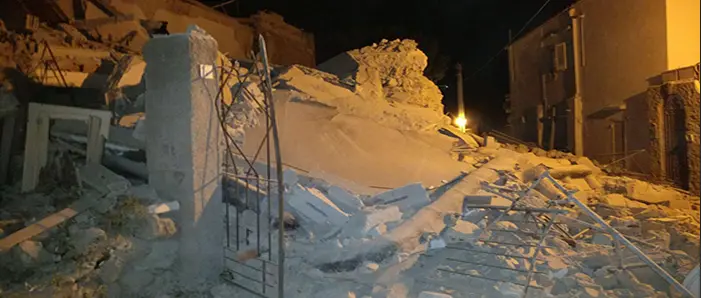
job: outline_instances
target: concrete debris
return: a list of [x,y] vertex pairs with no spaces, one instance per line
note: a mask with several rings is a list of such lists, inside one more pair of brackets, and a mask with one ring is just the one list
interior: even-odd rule
[[356,237],[371,236],[373,233],[381,232],[380,235],[384,234],[388,230],[387,225],[401,221],[403,214],[397,206],[386,206],[388,207],[369,209],[357,213],[352,216],[347,224],[347,227],[342,234],[349,237]]
[[480,229],[477,225],[473,223],[468,221],[458,220],[455,225],[445,230],[442,237],[450,243],[460,243],[471,242],[477,238],[479,234]]
[[30,268],[34,268],[46,263],[52,262],[53,259],[50,253],[45,250],[42,243],[35,241],[28,240],[21,243],[13,248],[13,253],[14,257],[20,260],[23,265]]
[[177,231],[175,223],[172,219],[168,218],[162,218],[154,214],[146,217],[146,223],[139,231],[138,237],[147,240],[152,240],[162,238],[168,238],[174,235]]
[[349,215],[341,210],[322,193],[318,189],[308,188],[298,184],[293,186],[289,193],[289,197],[286,202],[297,214],[307,220],[317,224],[331,224],[339,226],[343,225],[348,221]]
[[148,206],[148,212],[152,214],[160,214],[178,210],[180,209],[180,205],[178,201],[173,201],[171,202],[155,204]]
[[88,229],[71,231],[70,236],[71,239],[70,244],[74,249],[73,253],[80,255],[87,253],[87,252],[96,248],[95,246],[101,244],[107,239],[107,235],[104,230],[97,228],[92,227]]
[[592,238],[590,243],[605,246],[613,246],[613,237],[607,234],[597,233]]
[[415,208],[420,208],[430,203],[430,200],[426,191],[422,184],[418,183],[414,183],[406,186],[388,191],[377,195],[369,201],[374,205],[381,204],[398,206],[402,212],[405,212]]
[[342,210],[347,213],[352,214],[360,211],[364,206],[363,202],[356,196],[351,194],[347,191],[337,186],[332,186],[327,190],[328,198]]
[[635,208],[639,208],[646,209],[647,205],[643,203],[631,200],[627,198],[620,194],[612,193],[614,194],[608,194],[603,197],[601,201],[605,204],[616,207]]
[[118,175],[101,165],[95,164],[87,164],[79,169],[79,174],[82,181],[103,195],[120,195],[126,193],[131,183],[123,177]]
[[434,292],[424,291],[423,291],[419,294],[418,298],[453,298],[452,296],[447,294]]
[[354,80],[359,93],[367,99],[383,100],[414,105],[436,111],[440,111],[443,107],[441,103],[442,95],[437,86],[427,78],[423,76],[423,71],[427,66],[428,58],[422,51],[418,49],[418,45],[414,40],[383,40],[377,44],[341,54],[319,65],[319,69],[336,75],[340,78]]
[[[260,76],[218,51],[214,57],[221,74],[224,125],[237,155],[257,156],[255,168],[264,164],[259,145],[267,132],[265,106],[272,104],[281,111],[277,118],[286,167],[283,173],[284,189],[249,186],[246,190],[262,200],[246,205],[238,201],[242,195],[227,188],[230,233],[244,234],[233,247],[244,246],[233,254],[237,260],[252,266],[269,252],[275,262],[277,243],[285,241],[285,288],[290,297],[384,297],[403,298],[520,297],[525,278],[516,274],[536,268],[532,281],[534,297],[673,297],[666,283],[646,267],[635,267],[633,254],[623,249],[619,257],[614,239],[591,223],[580,209],[562,202],[565,197],[552,181],[544,181],[518,201],[518,208],[560,208],[568,211],[567,220],[558,220],[557,234],[542,239],[527,232],[540,226],[528,220],[549,221],[553,218],[541,214],[524,220],[514,209],[500,216],[513,202],[503,197],[518,193],[546,171],[567,189],[578,191],[575,195],[674,277],[687,276],[686,288],[698,288],[699,198],[672,188],[630,178],[610,176],[589,159],[557,151],[498,143],[493,137],[457,132],[442,115],[441,90],[423,75],[428,59],[413,40],[382,41],[377,44],[343,53],[314,69],[298,65],[271,68],[276,75],[272,101],[263,94]],[[101,164],[79,162],[86,150],[88,127],[57,120],[51,125],[50,153],[43,173],[55,179],[34,193],[18,194],[10,187],[3,190],[0,206],[0,250],[0,276],[0,296],[25,297],[56,286],[67,297],[94,297],[101,289],[113,297],[244,296],[240,288],[218,283],[203,291],[176,287],[179,258],[196,252],[179,238],[193,228],[182,223],[181,203],[148,185],[149,171],[143,152],[149,140],[145,136],[145,61],[140,57],[142,45],[163,25],[139,10],[138,17],[75,20],[52,29],[44,25],[22,34],[0,30],[0,48],[11,54],[0,53],[0,62],[23,70],[39,63],[57,64],[67,83],[97,94],[87,105],[113,107],[114,115]],[[280,25],[283,19],[263,13],[252,21],[282,44],[281,32],[303,40],[305,35]],[[283,219],[252,207],[257,202],[273,202],[278,192],[285,192]],[[21,100],[0,91],[0,113],[16,108]],[[63,87],[63,81],[49,67],[35,81]],[[80,183],[63,183],[56,171],[76,167]],[[238,187],[245,183],[239,170],[227,173],[226,182]],[[539,239],[543,244],[534,266],[524,260],[532,258]],[[101,10],[130,6],[119,1],[108,1]],[[158,15],[169,22],[181,19],[161,10]],[[257,238],[255,232],[274,234],[270,239]],[[309,64],[309,53],[294,54]],[[285,229],[285,239],[279,239],[275,230]],[[484,269],[478,262],[505,270]],[[42,53],[50,48],[56,61]],[[172,149],[160,148],[167,155]],[[484,232],[491,240],[480,238]]]
[[229,104],[226,110],[228,112],[225,116],[228,131],[234,139],[238,146],[242,146],[245,140],[244,133],[245,129],[258,125],[260,116],[262,113],[262,109],[266,103],[265,97],[256,83],[251,82],[235,83],[230,89],[230,94],[238,94],[237,98],[230,100]]
[[104,263],[100,268],[98,273],[101,280],[106,283],[112,283],[116,282],[119,278],[122,272],[124,266],[124,262],[120,257],[113,256]]

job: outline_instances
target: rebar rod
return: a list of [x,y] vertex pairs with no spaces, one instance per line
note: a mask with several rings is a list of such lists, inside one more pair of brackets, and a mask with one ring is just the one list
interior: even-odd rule
[[595,212],[586,205],[574,197],[572,192],[568,191],[553,178],[549,174],[546,170],[544,174],[547,179],[551,180],[556,187],[564,193],[567,194],[568,199],[577,206],[593,220],[597,223],[612,236],[618,241],[624,245],[634,253],[639,259],[645,263],[656,273],[685,296],[690,297],[694,297],[692,293],[672,276],[650,258],[616,229],[612,227]]
[[[278,185],[278,197],[279,201],[278,212],[279,220],[281,224],[284,217],[284,194],[283,171],[281,159],[281,155],[278,128],[276,122],[276,116],[273,99],[272,90],[272,86],[270,74],[265,41],[262,35],[259,35],[259,43],[263,64],[265,76],[265,95],[269,106],[273,136],[276,161],[276,165]],[[278,278],[278,295],[280,298],[284,297],[284,248],[285,234],[284,225],[280,224],[278,228],[279,235],[278,252],[279,257]]]

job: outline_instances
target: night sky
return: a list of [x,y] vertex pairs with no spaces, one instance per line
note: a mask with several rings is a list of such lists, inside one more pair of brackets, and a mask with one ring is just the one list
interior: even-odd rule
[[[454,64],[459,62],[463,65],[465,81],[465,106],[467,110],[478,113],[485,128],[499,129],[506,123],[506,116],[502,110],[504,97],[508,92],[508,56],[505,50],[485,66],[488,61],[508,43],[509,30],[516,34],[547,0],[433,0],[429,1],[409,0],[361,0],[349,1],[327,0],[239,0],[225,6],[226,13],[238,17],[246,17],[260,10],[266,10],[278,13],[289,23],[315,35],[317,64],[345,51],[369,45],[382,39],[409,38],[417,40],[421,49],[429,56],[428,76],[439,84],[449,86],[443,90],[446,112],[456,112],[455,75]],[[569,6],[575,0],[551,0],[526,29],[524,34]],[[221,1],[202,1],[209,5],[225,2]]]

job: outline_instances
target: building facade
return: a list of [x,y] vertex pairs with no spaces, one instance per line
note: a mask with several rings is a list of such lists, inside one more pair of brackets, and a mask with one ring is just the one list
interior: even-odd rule
[[510,86],[510,108],[509,122],[512,134],[526,141],[538,143],[544,148],[566,150],[607,163],[624,158],[637,150],[646,150],[624,164],[631,169],[646,173],[652,172],[648,166],[633,167],[634,163],[645,163],[650,160],[650,131],[636,123],[642,114],[631,113],[629,106],[648,101],[649,87],[663,85],[662,74],[668,71],[697,64],[699,60],[699,4],[699,0],[581,0],[514,42],[509,48]]

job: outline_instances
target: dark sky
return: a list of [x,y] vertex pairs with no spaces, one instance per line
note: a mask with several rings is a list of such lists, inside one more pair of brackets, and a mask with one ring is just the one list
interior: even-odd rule
[[[501,128],[506,119],[502,108],[504,97],[508,92],[508,57],[505,51],[485,67],[485,63],[507,44],[509,30],[516,34],[547,0],[358,0],[350,1],[328,0],[238,0],[224,8],[230,15],[244,17],[261,10],[267,10],[281,14],[287,22],[306,31],[315,33],[317,64],[344,51],[365,46],[382,39],[409,38],[417,40],[420,48],[429,54],[431,64],[438,65],[441,59],[450,65],[445,75],[438,83],[448,85],[448,89],[444,91],[444,104],[448,112],[456,110],[455,78],[454,63],[462,63],[466,80],[464,88],[466,109],[479,113],[484,124],[497,129]],[[552,0],[534,20],[524,33],[535,27],[572,4],[575,0]],[[208,4],[225,2],[225,0],[202,1]]]

